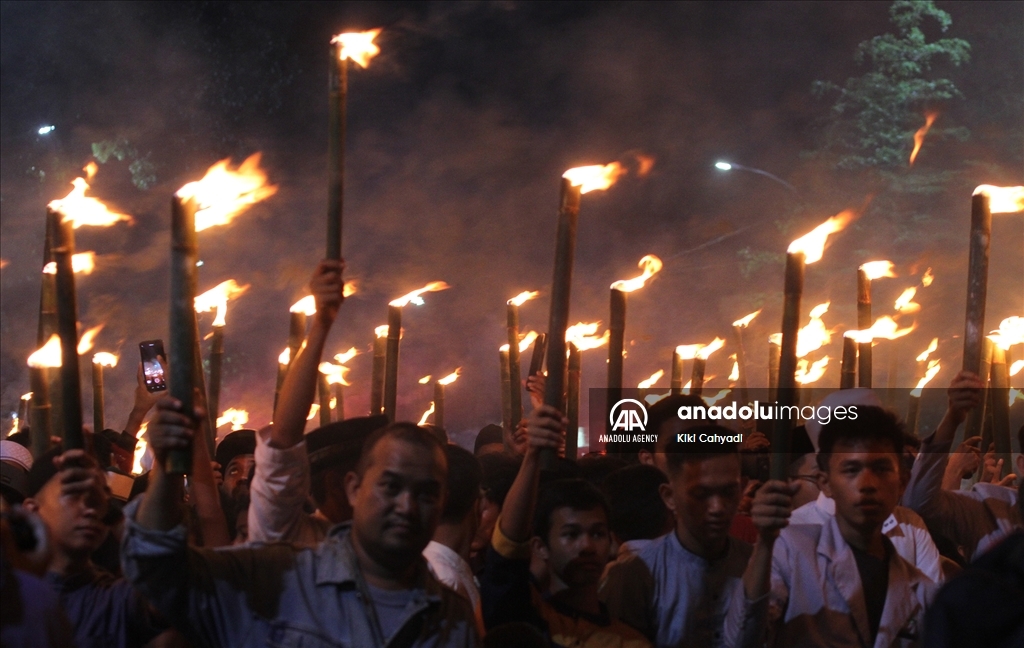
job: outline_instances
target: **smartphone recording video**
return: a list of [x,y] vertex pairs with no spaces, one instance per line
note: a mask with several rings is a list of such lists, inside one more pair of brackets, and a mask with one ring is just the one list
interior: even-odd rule
[[162,340],[143,341],[139,345],[146,387],[149,392],[163,391],[167,389],[165,374],[162,364],[166,357]]

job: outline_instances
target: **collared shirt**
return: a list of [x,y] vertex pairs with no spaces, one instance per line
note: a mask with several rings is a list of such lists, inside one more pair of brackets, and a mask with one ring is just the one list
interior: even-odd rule
[[751,546],[729,536],[725,555],[715,561],[709,561],[685,549],[674,531],[652,542],[633,555],[611,565],[601,588],[601,594],[614,618],[618,618],[643,633],[658,647],[695,646],[717,647],[724,645],[723,628],[727,605],[737,588],[742,591],[742,577],[751,554]]
[[[164,532],[140,527],[134,520],[138,504],[134,502],[126,509],[126,529],[122,552],[125,574],[134,586],[197,646],[281,646],[365,648],[376,645],[369,610],[358,585],[358,568],[347,524],[334,527],[326,540],[315,548],[298,548],[283,544],[199,550],[188,547],[183,525]],[[470,604],[437,581],[422,562],[418,580],[396,634],[384,638],[385,646],[474,646],[476,638]]]
[[0,619],[0,646],[7,648],[61,648],[74,645],[73,630],[60,605],[56,594],[48,583],[30,573],[14,568],[4,559],[0,559],[0,604],[2,608]]
[[871,627],[863,587],[853,551],[841,535],[834,516],[824,525],[791,525],[782,530],[773,550],[770,594],[755,601],[747,600],[742,587],[737,591],[730,607],[727,629],[731,637],[737,637],[735,645],[747,648],[763,645],[765,634],[770,628],[774,633],[774,645],[779,647],[882,648],[917,645],[923,625],[924,611],[939,587],[893,550],[890,555],[887,593],[875,641],[871,643]]
[[483,633],[483,626],[479,588],[469,563],[453,550],[445,545],[432,540],[422,552],[433,575],[443,584],[467,599],[472,605],[478,624],[478,630]]
[[[943,582],[940,555],[922,518],[909,508],[898,505],[883,524],[882,532],[889,539],[897,553],[920,570],[925,576],[938,583]],[[792,511],[789,521],[790,525],[807,524],[824,524],[835,515],[835,501],[820,492],[817,500],[803,505]]]
[[60,604],[73,628],[77,648],[125,648],[144,645],[167,628],[167,624],[154,615],[145,601],[124,578],[118,578],[89,564],[87,570],[65,577],[53,572],[46,573],[45,579],[57,594]]

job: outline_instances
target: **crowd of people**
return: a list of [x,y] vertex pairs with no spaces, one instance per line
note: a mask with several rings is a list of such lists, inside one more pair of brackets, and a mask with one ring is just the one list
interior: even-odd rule
[[[735,436],[716,421],[680,421],[678,408],[704,406],[698,396],[668,396],[650,408],[647,426],[658,442],[579,458],[564,458],[565,414],[542,402],[543,374],[526,379],[532,410],[514,430],[491,424],[480,430],[472,451],[449,442],[444,429],[372,416],[347,419],[304,433],[325,342],[343,303],[342,261],[322,261],[309,282],[318,307],[306,340],[288,370],[269,427],[228,433],[209,456],[201,393],[192,412],[172,398],[151,396],[141,381],[125,432],[88,434],[90,447],[31,456],[23,430],[3,441],[0,644],[6,646],[280,646],[284,647],[553,646],[597,648],[816,646],[1024,646],[1024,478],[1016,479],[973,438],[952,449],[957,430],[983,397],[984,384],[974,374],[959,373],[949,387],[946,413],[935,432],[920,441],[867,389],[843,390],[825,400],[860,407],[856,420],[808,421],[793,432],[787,480],[771,480],[764,469],[771,443],[760,431],[744,429],[742,443],[685,442],[679,434]],[[125,444],[147,417],[153,469],[133,480],[125,475]],[[165,470],[169,453],[191,450],[193,468],[185,478]],[[1014,456],[1016,475],[1024,475],[1024,456]]]

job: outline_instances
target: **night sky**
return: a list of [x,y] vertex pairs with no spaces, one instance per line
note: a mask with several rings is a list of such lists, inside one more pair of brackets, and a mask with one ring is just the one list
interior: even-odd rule
[[[383,27],[378,58],[350,73],[344,257],[360,292],[345,303],[328,346],[329,356],[355,345],[366,351],[391,299],[437,279],[453,287],[405,310],[398,416],[416,420],[433,396],[416,379],[463,367],[461,379],[448,389],[447,426],[461,440],[500,416],[497,347],[505,341],[504,300],[526,289],[544,292],[522,308],[522,329],[546,330],[559,176],[568,167],[620,160],[633,171],[609,190],[582,199],[571,321],[607,320],[608,284],[637,275],[636,262],[650,252],[666,261],[661,275],[629,300],[625,384],[634,385],[668,363],[674,346],[728,336],[730,322],[764,305],[747,343],[754,383],[765,375],[767,335],[780,329],[782,254],[788,242],[831,215],[867,199],[859,177],[834,173],[810,156],[830,104],[810,93],[814,80],[842,81],[861,72],[852,57],[858,43],[890,29],[885,2],[773,3],[27,3],[3,2],[0,50],[0,250],[2,274],[0,409],[6,417],[29,386],[25,359],[35,344],[45,204],[65,194],[99,142],[118,142],[127,156],[100,164],[91,194],[135,218],[134,225],[76,231],[78,249],[98,252],[97,271],[79,278],[79,317],[85,326],[107,323],[94,350],[118,351],[123,359],[107,378],[107,425],[118,428],[130,408],[139,340],[168,337],[169,198],[222,157],[240,161],[257,150],[278,193],[229,225],[201,233],[200,292],[230,277],[253,287],[228,308],[222,406],[247,408],[257,426],[270,419],[277,357],[287,342],[288,306],[300,297],[324,246],[328,41],[333,33]],[[1024,4],[1005,2],[939,2],[954,20],[947,35],[971,42],[971,62],[959,69],[941,69],[965,95],[942,108],[939,125],[969,128],[971,138],[926,140],[916,169],[955,172],[956,180],[930,202],[926,237],[901,240],[872,210],[844,232],[808,274],[804,308],[832,299],[825,323],[836,330],[825,384],[837,386],[841,331],[854,327],[855,267],[871,259],[892,258],[901,277],[876,283],[876,317],[930,265],[937,281],[918,295],[917,331],[901,341],[910,357],[940,336],[941,382],[953,377],[961,346],[970,191],[978,184],[1021,184],[1024,173]],[[994,219],[988,323],[1024,313],[1024,221],[1019,214]],[[353,359],[346,405],[350,417],[367,409],[370,354]],[[603,385],[607,352],[584,353],[583,388]],[[798,195],[758,174],[714,170],[720,158],[769,171],[798,188]],[[711,389],[725,385],[730,348],[710,359]],[[639,155],[656,159],[645,178],[635,174]],[[213,316],[203,315],[199,326],[207,333]]]

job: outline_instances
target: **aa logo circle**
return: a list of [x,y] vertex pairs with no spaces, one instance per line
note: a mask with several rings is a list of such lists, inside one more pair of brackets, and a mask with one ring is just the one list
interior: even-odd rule
[[639,431],[645,431],[648,423],[648,415],[645,406],[640,401],[633,399],[621,399],[613,405],[609,413],[609,422],[611,426],[611,431],[624,431],[628,432]]

